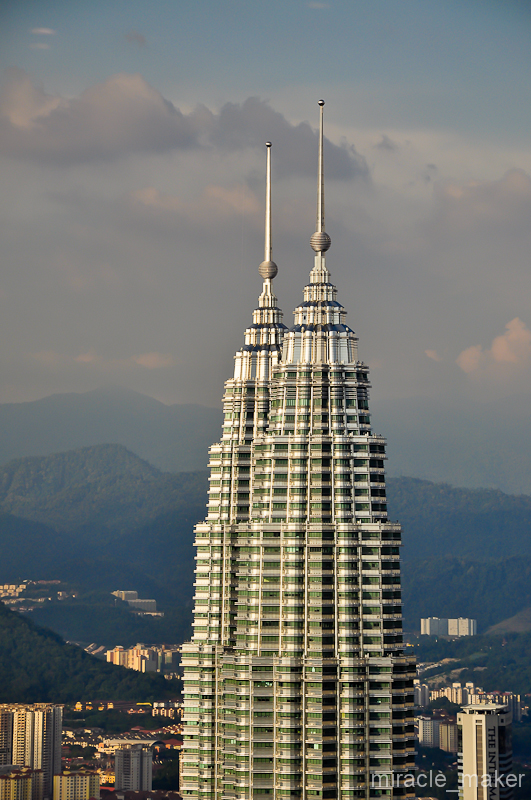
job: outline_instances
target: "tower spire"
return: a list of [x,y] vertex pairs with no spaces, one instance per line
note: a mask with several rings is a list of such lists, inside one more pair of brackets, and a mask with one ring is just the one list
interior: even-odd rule
[[271,281],[278,274],[278,268],[276,264],[272,259],[271,219],[271,142],[266,142],[266,199],[265,222],[265,233],[264,260],[259,267],[259,272],[264,280],[264,284]]
[[319,100],[318,103],[320,110],[319,147],[318,170],[317,218],[316,223],[316,231],[311,238],[311,246],[314,251],[319,254],[323,254],[329,249],[331,242],[330,236],[325,231],[325,211],[324,188],[324,173],[323,150],[323,114],[324,100]]

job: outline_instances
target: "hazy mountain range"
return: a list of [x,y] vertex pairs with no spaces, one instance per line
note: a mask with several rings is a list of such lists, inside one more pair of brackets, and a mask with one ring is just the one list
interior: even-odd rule
[[[73,393],[53,395],[33,402],[0,404],[0,465],[18,457],[44,455],[96,444],[119,443],[161,470],[171,472],[200,470],[206,468],[208,447],[220,438],[222,419],[221,409],[195,405],[165,405],[154,399],[127,389],[112,387],[80,394]],[[406,475],[459,486],[497,488],[509,493],[531,493],[531,397],[522,395],[480,405],[462,399],[453,406],[427,398],[384,401],[373,400],[371,404],[374,429],[385,434],[389,441],[389,474],[393,476]]]
[[[109,593],[116,589],[137,589],[143,597],[154,597],[168,614],[168,620],[153,625],[153,637],[172,642],[188,635],[193,587],[193,525],[205,515],[207,471],[166,474],[120,445],[99,445],[42,457],[17,459],[0,468],[0,583],[28,579],[60,579],[78,588],[78,599],[50,604],[34,612],[34,618],[70,639],[95,640],[105,644],[134,643],[135,638],[150,638],[144,627],[124,626],[124,609],[109,607]],[[459,489],[412,478],[391,478],[388,483],[389,516],[399,519],[404,527],[403,568],[403,595],[407,628],[418,629],[420,616],[473,616],[483,630],[531,606],[531,497],[506,495],[498,490]]]
[[162,470],[175,472],[205,469],[208,459],[208,447],[221,436],[222,413],[220,409],[194,405],[167,405],[142,394],[116,386],[80,394],[74,393],[53,395],[33,402],[0,404],[0,465],[24,456],[44,456],[82,447],[110,443],[121,444]]

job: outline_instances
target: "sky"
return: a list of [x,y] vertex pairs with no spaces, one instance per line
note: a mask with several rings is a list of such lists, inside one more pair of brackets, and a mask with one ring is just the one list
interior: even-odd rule
[[333,241],[326,260],[351,326],[360,337],[360,356],[371,368],[374,395],[390,402],[422,397],[454,405],[494,401],[531,392],[531,3],[513,0],[328,0],[271,0],[267,4],[219,0],[4,0],[0,7],[0,327],[0,402],[24,402],[61,392],[81,392],[114,383],[171,403],[218,404],[261,288],[258,267],[263,258],[265,141],[273,142],[273,249],[279,272],[274,288],[288,326],[313,263],[309,240],[315,226],[318,100],[325,98],[326,227]]

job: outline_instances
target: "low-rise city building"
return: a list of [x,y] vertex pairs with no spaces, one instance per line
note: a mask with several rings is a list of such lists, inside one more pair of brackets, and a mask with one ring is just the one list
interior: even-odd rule
[[23,583],[19,584],[0,584],[0,599],[9,598],[18,598],[20,594],[22,594],[27,587],[27,583]]
[[145,613],[156,614],[162,616],[161,612],[157,612],[156,600],[152,599],[142,599],[138,597],[138,592],[134,591],[124,591],[119,590],[112,592],[112,594],[128,604],[131,607]]
[[181,716],[182,708],[182,704],[170,701],[163,702],[157,702],[153,703],[152,716],[161,716],[173,719]]
[[44,775],[42,770],[33,768],[26,766],[4,765],[0,767],[0,800],[43,800],[44,786]]
[[117,750],[137,746],[149,748],[155,745],[159,740],[151,734],[147,734],[138,732],[134,737],[130,732],[122,737],[118,736],[111,738],[107,738],[98,744],[98,752],[114,756]]
[[433,617],[421,619],[421,635],[440,636],[454,636],[458,637],[465,636],[477,635],[477,621],[469,618],[462,618],[452,619]]
[[90,798],[98,798],[100,790],[100,777],[97,771],[82,767],[74,771],[66,770],[61,774],[55,775],[53,782],[53,800],[90,800]]

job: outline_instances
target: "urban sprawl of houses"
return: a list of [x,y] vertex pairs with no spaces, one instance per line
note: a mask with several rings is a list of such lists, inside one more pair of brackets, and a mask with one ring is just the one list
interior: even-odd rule
[[[150,704],[116,701],[93,703],[78,703],[73,710],[90,712],[114,710],[133,715],[149,712],[154,716],[166,717],[168,721],[156,730],[145,730],[137,726],[125,733],[109,736],[99,727],[76,727],[63,723],[64,706],[55,704],[0,704],[0,799],[5,800],[86,800],[99,797],[102,788],[107,788],[107,796],[112,799],[112,792],[149,792],[156,796],[161,793],[152,793],[152,773],[158,757],[162,751],[181,750],[182,739],[181,704],[169,701]],[[71,750],[78,747],[76,756],[72,757]]]
[[[63,723],[64,706],[55,704],[0,704],[0,800],[90,800],[106,793],[109,800],[144,800],[148,797],[179,797],[173,792],[152,791],[152,776],[161,752],[177,751],[180,760],[183,730],[181,702],[136,703],[127,701],[77,702],[70,711],[87,713],[115,711],[130,715],[147,714],[161,717],[161,727],[155,730],[146,730],[134,725],[125,733],[109,735],[101,727],[86,727],[82,718],[77,726]],[[490,718],[495,717],[499,726],[507,725],[509,720],[520,721],[528,712],[525,698],[507,691],[486,692],[472,682],[433,686],[422,680],[422,674],[443,664],[422,663],[417,666],[418,678],[414,681],[415,733],[419,745],[457,754],[459,749],[458,726],[466,727],[469,715],[485,714]],[[90,652],[95,648],[109,662],[142,672],[159,672],[169,676],[178,675],[180,648],[176,645],[156,647],[138,644],[130,649],[119,646],[107,651],[94,645],[84,648]],[[420,621],[424,635],[451,636],[475,635],[476,621],[462,618],[455,620],[430,618]],[[10,597],[21,595],[27,587],[27,583],[0,587]],[[434,702],[443,699],[465,711],[457,716],[446,708],[436,708]],[[126,602],[139,602],[137,592],[114,592]],[[72,757],[72,748],[77,748],[76,755]]]

